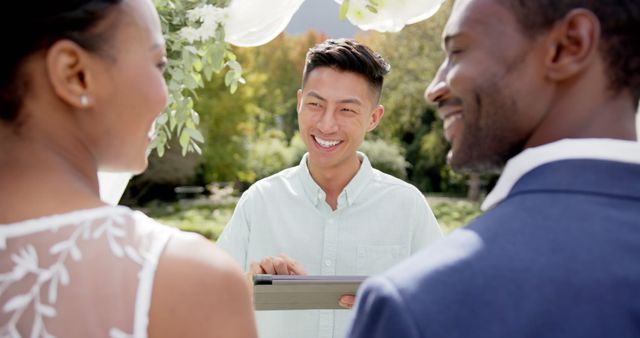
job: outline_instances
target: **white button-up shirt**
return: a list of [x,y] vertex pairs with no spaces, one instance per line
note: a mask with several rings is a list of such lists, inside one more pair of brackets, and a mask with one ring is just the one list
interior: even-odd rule
[[[306,153],[299,165],[257,182],[243,194],[230,221],[218,241],[218,245],[230,253],[246,271],[251,262],[259,261],[265,256],[273,256],[285,253],[300,263],[310,275],[370,275],[379,273],[443,236],[439,226],[423,195],[414,186],[372,168],[368,158],[359,152],[361,167],[339,196],[336,211],[332,210],[325,200],[326,195],[309,174]],[[344,337],[350,310],[291,310],[287,311],[258,311],[256,315],[260,338],[315,338]]]
[[505,199],[517,181],[523,176],[532,170],[542,165],[556,161],[574,159],[592,159],[632,163],[640,163],[640,143],[632,141],[598,138],[584,138],[582,139],[566,139],[531,148],[526,149],[508,161],[495,187],[486,198],[481,207],[483,211],[490,209]]

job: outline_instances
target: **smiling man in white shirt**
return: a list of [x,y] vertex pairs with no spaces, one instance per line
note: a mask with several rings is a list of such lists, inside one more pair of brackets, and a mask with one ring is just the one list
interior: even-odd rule
[[[423,195],[413,186],[373,168],[366,155],[357,151],[368,132],[376,128],[384,114],[384,108],[379,102],[384,76],[390,68],[383,58],[355,40],[326,40],[308,51],[301,88],[298,92],[298,114],[299,130],[307,150],[299,165],[257,182],[243,194],[229,223],[217,243],[232,255],[245,269],[253,273],[335,275],[371,275],[381,272],[441,237],[441,231]],[[342,337],[345,333],[349,310],[305,310],[256,312],[260,336],[264,338],[319,338]],[[340,304],[348,309],[353,303],[352,295],[340,298]]]

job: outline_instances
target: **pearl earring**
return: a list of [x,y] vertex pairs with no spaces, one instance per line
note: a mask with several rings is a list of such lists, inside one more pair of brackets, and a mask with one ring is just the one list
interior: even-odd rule
[[82,95],[81,97],[80,95],[80,104],[84,107],[86,107],[88,105],[89,101],[88,97],[86,95]]

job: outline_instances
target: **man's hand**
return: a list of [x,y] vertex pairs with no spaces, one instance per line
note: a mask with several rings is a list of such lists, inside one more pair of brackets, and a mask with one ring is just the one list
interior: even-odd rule
[[[301,264],[297,262],[286,254],[282,254],[278,256],[266,256],[259,262],[251,262],[249,271],[247,273],[247,277],[248,281],[252,281],[253,276],[259,274],[286,275],[305,275],[307,274]],[[344,308],[351,309],[355,302],[355,295],[349,294],[345,294],[339,298],[339,305]],[[252,282],[250,282],[250,283],[252,287]]]
[[355,302],[355,295],[347,294],[343,295],[342,295],[339,300],[339,305],[344,308],[349,309],[351,309],[353,306]]
[[246,273],[247,286],[248,286],[251,294],[253,294],[253,276],[259,274],[286,275],[306,275],[307,273],[300,263],[297,262],[286,254],[282,254],[278,256],[266,256],[259,262],[252,262],[249,269]]
[[284,275],[306,275],[307,273],[300,263],[297,262],[286,254],[282,254],[278,256],[266,256],[259,262],[252,262],[250,265],[250,272],[252,275],[261,274]]

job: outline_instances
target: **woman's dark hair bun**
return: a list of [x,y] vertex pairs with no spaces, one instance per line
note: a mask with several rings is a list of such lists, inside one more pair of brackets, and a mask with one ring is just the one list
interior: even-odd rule
[[4,33],[2,38],[3,50],[0,54],[0,120],[11,121],[16,119],[24,96],[28,86],[27,80],[20,75],[22,64],[29,56],[36,52],[47,48],[60,39],[71,39],[88,50],[96,51],[106,37],[91,31],[93,27],[106,17],[111,9],[123,0],[39,0],[35,1],[19,0],[14,2],[10,2],[9,9],[3,11],[5,18],[0,19],[0,30]]

